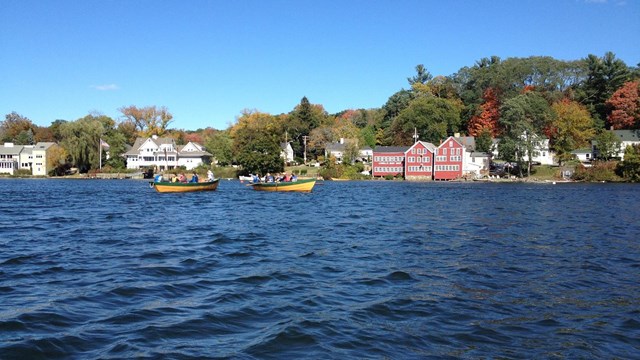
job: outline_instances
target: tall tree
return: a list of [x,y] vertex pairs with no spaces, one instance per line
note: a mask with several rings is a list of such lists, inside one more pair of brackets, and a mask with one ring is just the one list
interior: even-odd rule
[[[499,153],[502,149],[501,157],[514,157],[519,164],[520,171],[522,171],[523,160],[526,155],[527,171],[527,175],[530,175],[533,158],[537,153],[543,140],[544,130],[549,126],[552,116],[550,107],[546,100],[537,92],[528,92],[505,101],[500,110],[502,115],[500,121],[501,125],[505,130],[503,138],[499,147]],[[507,150],[515,152],[514,154],[506,154]],[[503,146],[509,144],[508,149]]]
[[433,77],[429,71],[425,68],[423,64],[420,64],[415,67],[416,73],[416,75],[412,77],[407,78],[408,81],[410,85],[419,84],[425,84],[430,81]]
[[268,172],[281,172],[284,168],[284,161],[280,155],[281,150],[280,145],[280,135],[275,130],[276,123],[274,117],[266,113],[252,112],[244,112],[238,120],[237,124],[230,129],[230,134],[233,139],[233,148],[238,164],[242,166],[244,171],[248,173],[256,173],[265,174]]
[[496,91],[492,88],[487,88],[485,91],[483,96],[484,102],[480,107],[480,114],[471,118],[468,125],[468,133],[472,136],[477,136],[484,131],[488,131],[493,136],[497,136],[499,132],[500,105]]
[[413,143],[414,128],[420,135],[420,139],[434,143],[438,143],[447,136],[455,132],[459,131],[460,117],[460,108],[457,103],[447,99],[443,99],[430,96],[423,96],[412,101],[407,108],[403,110],[395,120],[391,126],[391,131],[394,135],[394,144],[401,145],[409,145]]
[[611,97],[606,103],[611,112],[608,116],[608,123],[616,129],[625,129],[640,128],[640,81],[636,79],[636,81],[624,83],[620,88],[615,91]]
[[587,146],[595,134],[594,122],[585,106],[567,99],[552,104],[552,109],[555,115],[550,128],[551,142],[551,147],[556,151],[560,163],[572,158],[571,151]]
[[587,71],[587,75],[585,80],[578,89],[580,102],[586,105],[601,127],[604,126],[607,115],[607,107],[605,103],[609,99],[616,89],[620,88],[629,78],[631,74],[629,69],[623,61],[616,58],[612,52],[608,52],[601,58],[591,54],[583,60]]
[[621,149],[621,140],[617,137],[613,131],[601,129],[601,131],[595,136],[594,140],[596,148],[597,158],[604,161],[610,160],[617,156]]

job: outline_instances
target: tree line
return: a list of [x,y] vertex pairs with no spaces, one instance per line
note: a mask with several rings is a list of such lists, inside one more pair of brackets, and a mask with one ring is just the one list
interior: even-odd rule
[[[49,127],[39,127],[14,111],[0,123],[0,138],[19,144],[30,144],[39,141],[56,141],[65,151],[59,155],[59,163],[75,166],[84,173],[99,166],[97,143],[101,137],[110,144],[110,157],[106,164],[115,168],[124,167],[124,159],[119,155],[140,136],[145,137],[156,135],[173,137],[179,145],[192,141],[202,143],[221,165],[238,164],[247,172],[280,172],[284,165],[279,156],[281,142],[291,142],[296,157],[322,160],[325,146],[342,138],[350,140],[345,151],[346,160],[356,157],[359,146],[412,145],[414,131],[418,132],[420,139],[437,144],[446,137],[455,134],[475,136],[479,151],[489,151],[494,137],[502,138],[498,149],[500,159],[522,163],[535,150],[542,139],[548,139],[560,162],[572,159],[571,151],[589,146],[589,140],[596,138],[603,145],[613,140],[605,129],[640,129],[640,67],[629,66],[610,52],[602,56],[590,55],[582,59],[569,61],[540,56],[502,59],[496,56],[481,59],[449,76],[433,76],[424,65],[417,65],[413,76],[407,77],[408,87],[396,91],[380,108],[364,109],[348,109],[331,115],[319,104],[312,104],[305,96],[289,113],[271,114],[245,109],[227,129],[202,128],[192,131],[168,128],[174,118],[167,108],[154,106],[138,107],[133,105],[120,108],[122,116],[115,120],[100,114],[90,114],[78,120],[55,120]],[[603,157],[613,154],[604,150]]]

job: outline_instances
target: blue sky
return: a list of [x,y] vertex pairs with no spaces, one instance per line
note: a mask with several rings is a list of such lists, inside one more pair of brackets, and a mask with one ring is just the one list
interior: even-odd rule
[[434,75],[450,75],[484,57],[496,55],[502,58],[542,55],[564,60],[574,60],[611,51],[630,66],[640,63],[640,0],[442,0],[317,0],[191,0],[187,1],[133,0],[0,0],[0,117],[15,111],[39,125],[48,127],[55,119],[75,120],[95,111],[119,120],[122,106],[166,106],[174,116],[173,128],[192,130],[207,127],[224,129],[234,122],[244,109],[253,109],[274,114],[290,112],[305,95],[313,104],[322,104],[330,114],[348,109],[381,107],[393,93],[408,86],[406,78],[413,75],[416,64],[423,64]]

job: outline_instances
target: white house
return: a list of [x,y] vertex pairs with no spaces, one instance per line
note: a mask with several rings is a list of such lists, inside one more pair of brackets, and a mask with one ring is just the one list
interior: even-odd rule
[[202,164],[208,164],[213,156],[205,150],[201,145],[194,142],[181,146],[176,145],[175,140],[171,138],[161,138],[154,135],[152,138],[137,138],[133,146],[128,151],[123,154],[126,160],[128,169],[156,168],[160,171],[174,169],[183,166],[188,170],[192,170]]
[[[549,138],[543,138],[539,140],[539,145],[534,148],[534,154],[531,160],[533,163],[537,163],[543,165],[556,165],[557,163],[555,160],[555,154],[549,147]],[[492,148],[492,152],[493,156],[497,157],[499,156],[498,149],[498,145],[501,139],[493,139],[494,144]],[[527,162],[530,159],[526,153],[523,157],[523,161]]]
[[462,143],[464,150],[463,156],[462,175],[479,175],[489,170],[491,157],[490,154],[476,151],[476,147],[475,138],[471,136],[460,137],[457,133],[455,138],[461,145]]
[[52,147],[58,145],[52,142],[39,142],[34,145],[17,145],[8,142],[0,146],[0,173],[14,175],[19,169],[29,170],[32,175],[41,176],[46,176],[51,167],[47,162],[47,151]]
[[[348,142],[353,141],[348,139],[341,138],[339,142],[326,144],[325,149],[325,157],[328,158],[332,156],[336,158],[337,163],[342,163],[345,149]],[[367,162],[371,162],[373,155],[373,150],[370,146],[366,146],[359,149],[358,157],[357,161]]]
[[[640,144],[640,130],[609,130],[614,133],[615,137],[620,140],[620,149],[618,153],[613,156],[619,158],[624,161],[624,153],[627,147],[632,145],[636,145]],[[596,140],[592,140],[592,157],[598,157],[599,153]]]
[[294,152],[289,142],[284,142],[280,143],[281,150],[280,157],[284,159],[286,163],[290,163],[294,161]]

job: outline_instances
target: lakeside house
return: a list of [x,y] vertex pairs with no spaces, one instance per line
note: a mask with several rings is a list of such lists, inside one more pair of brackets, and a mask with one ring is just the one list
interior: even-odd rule
[[288,164],[292,163],[294,160],[294,152],[290,142],[284,142],[280,143],[280,145],[281,150],[280,157],[284,159],[284,161]]
[[372,177],[403,176],[406,180],[423,181],[445,181],[457,179],[469,174],[476,176],[489,169],[489,155],[475,151],[475,142],[471,142],[468,138],[458,138],[451,136],[443,141],[439,146],[423,141],[417,141],[411,146],[400,147],[388,146],[380,146],[373,150]]
[[[620,140],[620,147],[618,152],[614,156],[614,158],[619,158],[620,160],[624,160],[624,152],[628,146],[636,145],[640,145],[640,130],[608,130],[612,131],[616,139]],[[592,159],[599,157],[599,151],[596,140],[591,140],[591,155]]]
[[185,145],[176,145],[175,140],[171,138],[162,138],[155,135],[150,138],[137,138],[134,144],[128,151],[123,154],[126,160],[127,165],[127,169],[135,169],[154,168],[160,171],[175,169],[184,166],[186,170],[191,170],[203,164],[208,164],[211,162],[212,154],[208,153],[202,145],[194,142],[190,142]]
[[[337,163],[342,163],[344,159],[344,154],[348,144],[354,141],[349,139],[340,138],[338,142],[333,143],[329,143],[325,145],[325,158],[335,157]],[[353,160],[360,162],[370,162],[373,156],[373,152],[372,148],[368,146],[361,147],[358,148],[358,157]]]
[[48,161],[47,152],[54,147],[59,146],[53,142],[39,142],[34,145],[16,145],[13,143],[7,142],[0,146],[0,173],[12,175],[16,174],[18,170],[27,170],[31,172],[31,175],[38,176],[46,176],[53,166]]

